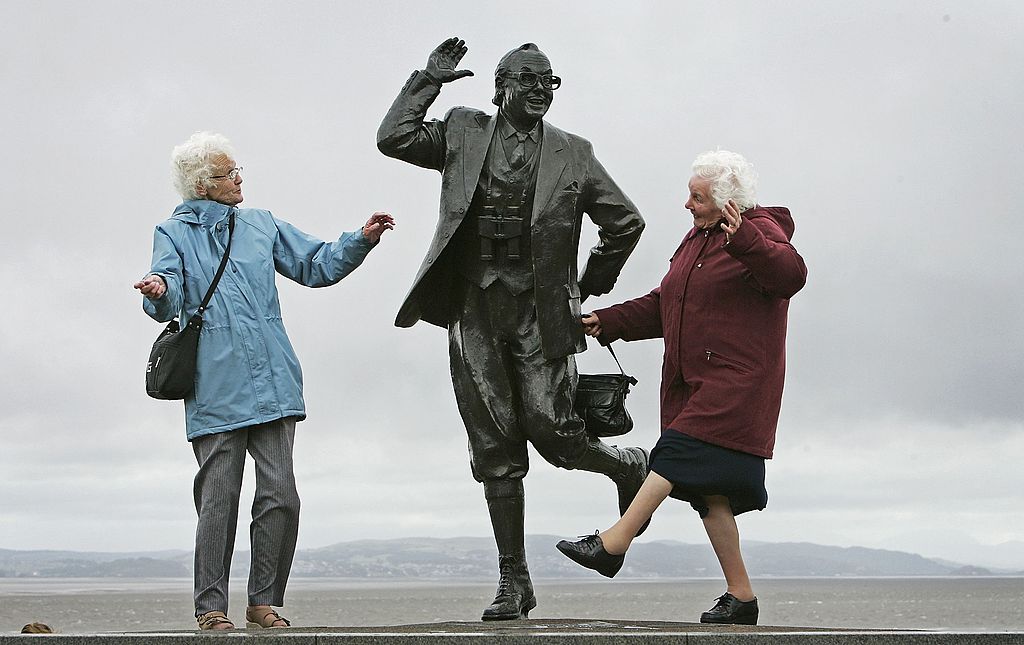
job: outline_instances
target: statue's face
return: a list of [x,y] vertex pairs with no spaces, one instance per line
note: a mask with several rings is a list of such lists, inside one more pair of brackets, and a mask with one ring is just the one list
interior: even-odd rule
[[[552,89],[544,87],[540,81],[527,88],[518,78],[506,74],[504,78],[504,94],[502,108],[509,119],[519,125],[531,125],[542,118],[549,109],[553,96]],[[535,51],[522,51],[514,56],[508,67],[508,73],[531,72],[538,75],[550,75],[552,71],[550,61],[543,53]]]

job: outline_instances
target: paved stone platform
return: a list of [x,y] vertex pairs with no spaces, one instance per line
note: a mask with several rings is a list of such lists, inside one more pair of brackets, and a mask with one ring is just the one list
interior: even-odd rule
[[297,627],[269,630],[236,630],[216,633],[191,631],[165,632],[31,635],[0,635],[0,645],[26,644],[33,641],[66,645],[180,645],[221,643],[263,645],[523,645],[814,645],[1024,645],[1024,632],[985,633],[878,630],[859,630],[774,626],[722,626],[672,622],[566,619],[535,619],[496,622],[449,622],[382,627]]

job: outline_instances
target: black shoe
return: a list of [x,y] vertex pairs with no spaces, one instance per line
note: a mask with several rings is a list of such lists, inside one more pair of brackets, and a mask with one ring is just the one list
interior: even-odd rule
[[499,556],[499,567],[500,575],[498,587],[494,600],[490,606],[484,610],[481,617],[482,621],[501,620],[511,620],[528,617],[529,612],[536,607],[537,603],[524,556]]
[[572,560],[582,566],[596,571],[602,575],[610,578],[614,577],[623,565],[625,555],[612,555],[605,551],[600,536],[596,533],[576,542],[570,542],[566,540],[561,541],[555,546],[559,551]]
[[757,625],[758,609],[757,599],[745,602],[740,601],[728,592],[717,599],[715,606],[701,615],[700,622],[705,623],[749,625]]
[[[643,484],[648,473],[649,455],[646,450],[636,447],[618,448],[624,464],[624,473],[612,479],[616,482],[618,494],[618,501],[620,516],[624,515]],[[650,524],[650,518],[637,531],[636,536],[641,536]]]

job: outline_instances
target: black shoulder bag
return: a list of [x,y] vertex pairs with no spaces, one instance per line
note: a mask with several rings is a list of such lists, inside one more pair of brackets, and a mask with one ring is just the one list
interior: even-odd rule
[[631,385],[636,385],[638,381],[633,377],[625,374],[612,348],[608,345],[608,349],[620,370],[620,374],[579,374],[574,407],[577,413],[584,420],[588,434],[598,437],[611,437],[626,434],[633,428],[633,422],[625,406],[625,399],[629,392]]
[[203,315],[221,278],[227,264],[235,222],[235,212],[229,216],[229,237],[225,252],[212,282],[196,313],[190,317],[184,328],[179,330],[179,324],[176,319],[171,321],[161,333],[153,344],[146,370],[146,388],[148,396],[163,400],[180,400],[186,398],[194,387],[197,351],[200,332],[203,322]]

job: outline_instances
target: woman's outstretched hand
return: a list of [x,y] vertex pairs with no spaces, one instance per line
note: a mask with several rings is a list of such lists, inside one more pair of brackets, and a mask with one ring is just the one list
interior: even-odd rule
[[388,213],[384,212],[375,212],[366,223],[362,229],[363,234],[371,243],[376,244],[385,231],[394,228],[395,222],[394,218]]

